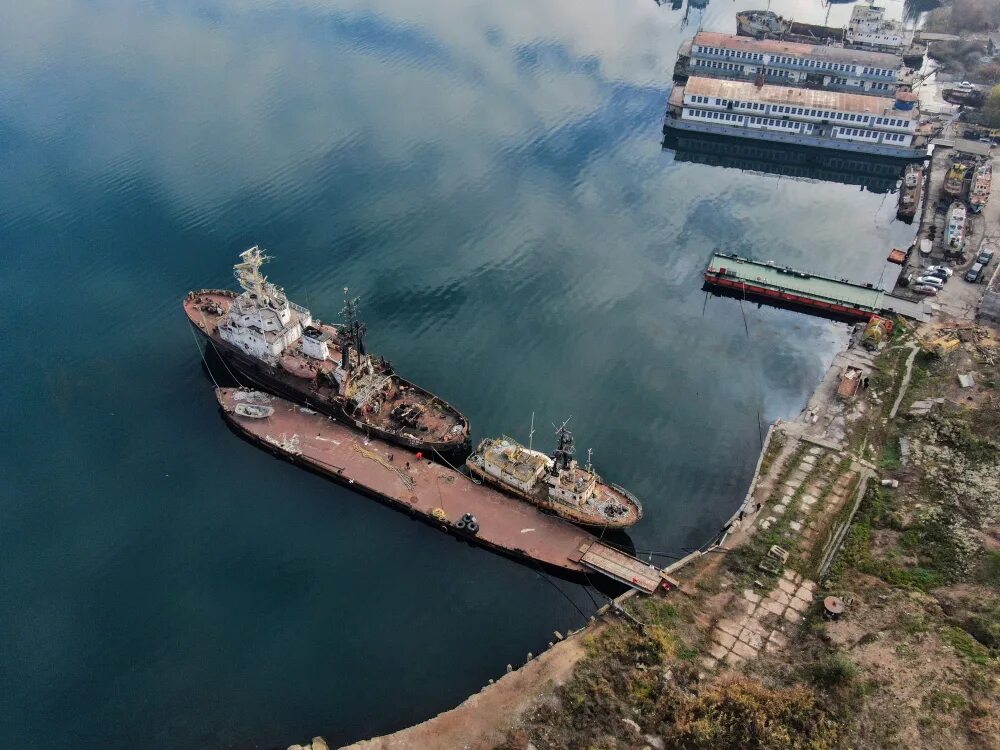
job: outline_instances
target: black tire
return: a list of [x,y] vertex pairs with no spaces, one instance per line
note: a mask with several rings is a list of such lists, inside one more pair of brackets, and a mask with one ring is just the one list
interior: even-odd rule
[[466,530],[468,523],[464,518],[459,520],[455,524],[455,528],[458,530]]
[[462,520],[463,520],[467,523],[473,522],[476,520],[472,513],[466,513],[462,516]]
[[473,521],[466,526],[466,530],[473,535],[477,534],[479,529],[479,525],[477,522]]

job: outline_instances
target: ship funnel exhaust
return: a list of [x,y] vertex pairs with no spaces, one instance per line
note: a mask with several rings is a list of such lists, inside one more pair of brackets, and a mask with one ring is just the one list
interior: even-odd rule
[[342,345],[342,354],[341,367],[346,371],[350,371],[350,356],[351,346],[350,342],[344,342]]

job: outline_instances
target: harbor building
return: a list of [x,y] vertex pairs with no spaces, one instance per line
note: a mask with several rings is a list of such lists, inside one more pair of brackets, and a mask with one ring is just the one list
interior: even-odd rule
[[683,130],[904,158],[921,158],[926,155],[925,137],[918,132],[919,116],[915,94],[900,91],[894,99],[853,93],[777,86],[745,81],[692,76],[685,84],[676,84],[669,98],[663,132]]
[[714,32],[701,32],[681,46],[674,77],[679,80],[692,76],[739,79],[792,86],[855,92],[870,92],[875,95],[892,95],[903,81],[905,71],[902,59],[898,55],[823,44],[809,44],[771,39],[756,39]]

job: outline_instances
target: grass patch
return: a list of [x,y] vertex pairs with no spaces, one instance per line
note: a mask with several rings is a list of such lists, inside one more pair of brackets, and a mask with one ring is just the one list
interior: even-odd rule
[[857,667],[844,655],[840,652],[824,656],[820,660],[809,666],[808,670],[810,678],[813,682],[826,688],[840,687],[853,681],[857,674]]
[[952,626],[946,626],[941,633],[942,639],[956,650],[963,657],[979,665],[986,666],[990,664],[992,660],[988,649],[984,646],[965,630]]
[[976,581],[989,586],[1000,589],[1000,552],[992,551],[987,551],[981,557],[974,576]]

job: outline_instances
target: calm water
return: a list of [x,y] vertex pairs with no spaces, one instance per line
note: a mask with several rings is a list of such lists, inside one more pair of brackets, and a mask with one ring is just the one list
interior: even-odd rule
[[[534,410],[538,445],[549,447],[552,422],[572,416],[577,439],[604,474],[642,496],[648,516],[631,534],[638,549],[677,554],[708,539],[739,502],[758,452],[758,423],[797,414],[843,336],[844,327],[807,316],[708,297],[700,289],[700,271],[716,246],[862,280],[877,280],[887,250],[912,238],[912,229],[893,222],[895,197],[836,182],[810,182],[695,163],[660,148],[660,126],[677,43],[697,27],[733,31],[733,13],[755,1],[714,2],[688,16],[648,0],[256,1],[0,0],[0,272],[4,440],[0,538],[0,747],[25,747],[42,742],[85,748],[281,747],[320,732],[338,742],[398,728],[451,706],[561,631],[579,625],[596,592],[559,580],[565,599],[535,570],[465,545],[243,444],[222,423],[179,302],[188,288],[228,285],[236,252],[260,242],[277,256],[269,274],[322,318],[336,319],[345,285],[363,297],[372,346],[407,375],[463,408],[479,436],[505,431],[524,437]],[[802,20],[823,21],[821,4],[775,0],[773,8]],[[844,23],[851,6],[837,5],[830,21]]]

